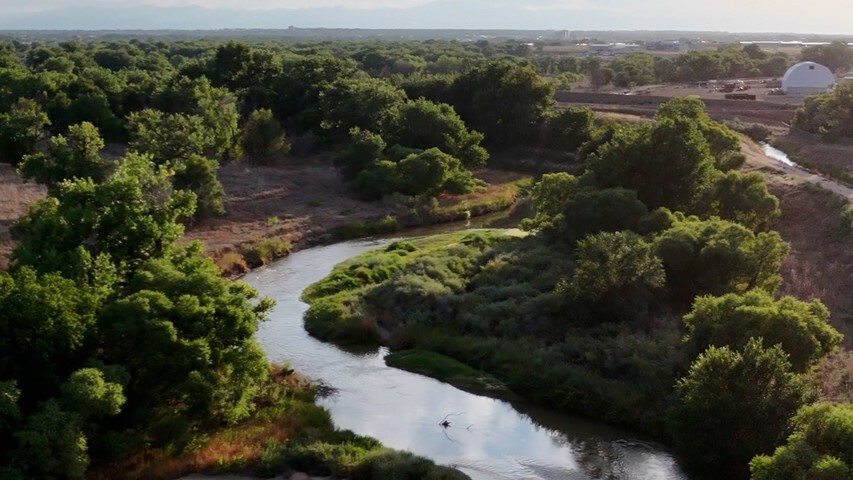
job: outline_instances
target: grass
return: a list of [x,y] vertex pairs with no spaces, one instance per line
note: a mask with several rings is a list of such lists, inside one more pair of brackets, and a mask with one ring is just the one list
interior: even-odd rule
[[[368,252],[337,265],[325,279],[308,287],[301,296],[310,306],[305,316],[305,327],[310,334],[321,339],[347,345],[355,344],[378,345],[382,337],[381,332],[384,327],[396,323],[390,306],[394,301],[394,294],[405,292],[376,291],[382,298],[365,300],[365,296],[409,266],[428,269],[444,277],[439,281],[421,283],[409,289],[415,302],[418,295],[430,296],[430,289],[441,288],[440,284],[453,284],[456,274],[452,270],[461,268],[490,247],[513,237],[503,232],[485,231],[474,233],[462,232],[415,239],[409,242],[397,242],[383,249]],[[435,252],[447,253],[446,264],[437,264],[430,259]]]
[[452,385],[460,389],[477,394],[492,395],[509,392],[503,384],[494,377],[449,357],[433,352],[421,350],[404,350],[406,351],[395,352],[385,357],[385,361],[388,366],[428,376]]
[[380,480],[404,478],[433,478],[437,480],[465,480],[467,476],[450,468],[438,466],[426,459],[407,453],[386,449],[377,440],[334,428],[329,412],[315,404],[316,388],[295,376],[273,372],[272,379],[259,403],[260,408],[251,419],[235,426],[216,429],[198,435],[193,448],[176,454],[168,449],[148,449],[123,461],[92,472],[87,478],[91,480],[169,480],[197,472],[216,474],[230,473],[245,474],[267,478],[282,474],[286,477],[297,471],[313,475],[366,480]]
[[225,251],[227,252],[219,253],[214,255],[214,260],[222,273],[226,276],[232,277],[246,274],[250,269],[244,257],[241,253],[233,251]]
[[395,216],[388,215],[378,219],[372,219],[349,223],[337,226],[331,230],[331,234],[334,239],[338,241],[342,241],[396,232],[403,227]]
[[401,213],[394,215],[387,215],[381,218],[365,220],[343,224],[332,229],[331,236],[335,241],[342,241],[393,233],[407,228],[462,221],[511,208],[518,200],[533,184],[533,176],[507,172],[487,171],[480,174],[492,182],[486,187],[481,188],[472,193],[460,195],[442,195],[436,198],[409,197],[400,195],[390,197],[390,201],[394,203]]
[[[811,154],[807,154],[802,151],[810,147],[826,147],[827,144],[817,140],[807,142],[802,139],[789,136],[787,137],[775,137],[771,143],[776,148],[786,153],[790,159],[805,169],[821,174],[849,186],[853,186],[853,172],[850,168],[848,163],[834,161],[830,158],[824,158],[827,153],[819,154],[819,148]],[[853,154],[853,148],[845,149],[845,154],[849,155]]]
[[289,255],[293,248],[292,244],[289,240],[279,237],[266,237],[254,243],[241,246],[243,251],[243,256],[247,264],[252,267],[262,266]]

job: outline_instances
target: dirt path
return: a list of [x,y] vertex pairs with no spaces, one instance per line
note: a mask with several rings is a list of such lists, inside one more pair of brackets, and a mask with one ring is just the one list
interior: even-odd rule
[[768,170],[777,175],[787,176],[799,181],[810,183],[821,187],[845,198],[850,202],[853,202],[853,189],[840,183],[798,167],[789,166],[769,157],[766,156],[758,145],[751,141],[746,140],[742,140],[742,149],[747,157],[747,163],[751,166],[760,170]]

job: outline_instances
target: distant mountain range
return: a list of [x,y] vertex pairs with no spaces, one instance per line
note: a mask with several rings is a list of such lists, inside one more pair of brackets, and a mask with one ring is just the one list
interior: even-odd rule
[[614,2],[565,2],[566,5],[582,5],[574,9],[552,2],[546,7],[537,7],[532,1],[510,0],[437,0],[418,7],[402,8],[354,9],[342,7],[260,10],[215,9],[198,7],[159,7],[139,3],[135,5],[62,7],[35,13],[4,13],[0,9],[0,30],[116,30],[139,29],[202,30],[231,28],[285,29],[291,26],[304,27],[383,29],[492,29],[573,30],[581,28],[587,30],[688,30],[773,31],[768,27],[791,25],[794,32],[825,31],[826,19],[799,18],[789,19],[778,12],[765,12],[758,23],[750,14],[756,7],[747,2],[739,13],[712,9],[705,15],[686,15],[684,11],[664,11],[634,7],[627,9],[600,7]]

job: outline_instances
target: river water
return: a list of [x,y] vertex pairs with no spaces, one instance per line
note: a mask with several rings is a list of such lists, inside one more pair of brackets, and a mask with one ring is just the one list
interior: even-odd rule
[[[391,240],[368,240],[342,243],[300,251],[277,263],[249,274],[245,279],[264,295],[275,299],[277,304],[268,321],[261,325],[257,338],[272,362],[289,362],[297,372],[334,387],[338,392],[318,402],[330,411],[336,426],[376,438],[390,448],[405,450],[430,458],[438,463],[457,467],[474,479],[608,480],[675,480],[686,479],[672,455],[662,447],[631,432],[573,416],[553,412],[521,402],[508,402],[471,394],[427,377],[387,367],[382,360],[387,351],[349,352],[310,337],[304,330],[302,319],[307,306],[298,299],[304,288],[326,276],[336,264],[368,250],[387,245]],[[448,414],[451,427],[444,429],[438,425]]]
[[776,148],[765,142],[761,142],[759,145],[766,156],[779,162],[791,167],[798,167],[798,165],[790,159],[786,153]]

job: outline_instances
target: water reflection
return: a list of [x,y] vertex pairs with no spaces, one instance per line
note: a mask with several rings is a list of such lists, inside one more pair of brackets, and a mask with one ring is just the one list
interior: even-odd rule
[[774,147],[767,143],[761,142],[760,146],[764,154],[768,157],[778,161],[786,165],[793,167],[798,167],[798,165],[790,159],[786,153]]
[[[307,306],[298,300],[302,289],[326,276],[334,265],[367,250],[389,244],[389,240],[344,243],[302,251],[275,265],[252,273],[245,278],[263,294],[278,301],[269,321],[261,326],[257,338],[273,362],[289,362],[297,371],[335,387],[338,393],[319,402],[328,409],[339,427],[376,438],[389,447],[411,451],[447,465],[455,465],[475,479],[609,479],[668,480],[685,478],[671,455],[655,444],[642,442],[634,434],[580,418],[559,414],[519,402],[511,403],[469,394],[432,379],[385,366],[383,358],[387,352],[383,349],[368,353],[350,353],[312,338],[303,329],[302,318]],[[449,413],[451,426],[445,430],[438,425]]]

